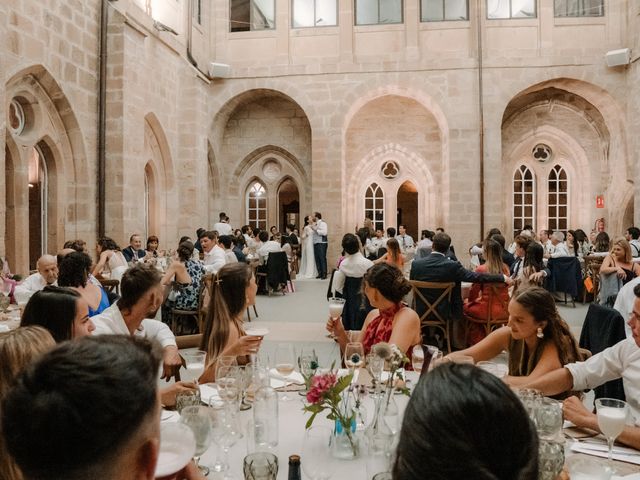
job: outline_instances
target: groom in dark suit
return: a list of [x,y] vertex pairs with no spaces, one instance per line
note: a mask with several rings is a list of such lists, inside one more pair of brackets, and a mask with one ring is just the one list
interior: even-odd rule
[[[443,318],[451,318],[453,329],[451,343],[458,348],[465,348],[466,339],[464,339],[463,307],[461,291],[461,282],[486,283],[513,282],[508,276],[500,274],[496,275],[472,272],[464,268],[459,262],[451,260],[445,256],[451,244],[451,239],[449,235],[443,232],[436,234],[433,238],[432,253],[426,257],[414,260],[411,267],[410,279],[428,282],[455,282],[450,305],[445,300],[438,305],[438,311]],[[422,293],[428,302],[435,302],[443,291],[424,289]],[[425,312],[426,306],[421,302],[417,302],[416,309],[419,316]]]

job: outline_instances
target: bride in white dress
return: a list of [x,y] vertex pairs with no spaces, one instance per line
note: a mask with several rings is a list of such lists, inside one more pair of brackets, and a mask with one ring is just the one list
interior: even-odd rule
[[316,266],[313,245],[313,231],[309,223],[310,216],[305,216],[305,224],[301,233],[302,245],[302,250],[301,248],[302,255],[301,264],[299,273],[297,277],[299,279],[314,279],[318,274]]

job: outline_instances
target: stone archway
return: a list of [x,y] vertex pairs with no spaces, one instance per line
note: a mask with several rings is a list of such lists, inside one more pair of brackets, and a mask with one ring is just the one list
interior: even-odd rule
[[299,190],[294,180],[290,177],[286,177],[280,184],[277,191],[278,199],[278,223],[276,224],[280,232],[284,232],[287,225],[292,224],[300,228],[300,218],[301,213],[300,208],[300,199]]
[[19,108],[24,121],[7,125],[6,161],[5,165],[6,181],[0,192],[0,197],[6,199],[7,208],[0,211],[4,218],[0,223],[5,251],[11,252],[9,258],[15,272],[26,273],[35,263],[36,248],[29,254],[29,223],[28,165],[35,148],[42,158],[47,170],[47,192],[42,192],[46,197],[46,212],[42,212],[46,236],[41,243],[49,253],[55,253],[66,239],[83,238],[90,242],[94,234],[95,212],[86,201],[95,190],[94,177],[89,174],[82,133],[72,107],[60,86],[44,67],[36,65],[15,73],[6,84],[7,97],[14,106]]

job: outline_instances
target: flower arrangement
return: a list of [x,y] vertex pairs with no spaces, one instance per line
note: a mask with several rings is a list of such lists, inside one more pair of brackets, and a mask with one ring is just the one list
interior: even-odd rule
[[400,390],[404,395],[409,395],[409,390],[404,383],[404,379],[403,374],[400,370],[405,364],[409,363],[409,360],[397,345],[382,342],[372,346],[372,352],[387,363],[389,367],[389,376],[386,382],[387,391],[391,392],[394,388]]
[[336,433],[340,434],[344,433],[348,439],[353,455],[357,455],[357,445],[353,436],[352,425],[355,419],[355,411],[349,406],[350,395],[352,391],[351,384],[353,377],[352,373],[338,379],[336,372],[331,371],[328,373],[322,374],[311,377],[310,387],[306,397],[308,404],[304,406],[304,411],[308,412],[312,414],[307,421],[305,428],[310,428],[317,415],[325,411],[328,411],[326,418],[336,422]]

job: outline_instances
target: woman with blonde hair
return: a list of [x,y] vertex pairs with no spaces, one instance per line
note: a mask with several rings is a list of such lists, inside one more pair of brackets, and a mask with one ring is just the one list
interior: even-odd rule
[[200,378],[200,382],[210,382],[215,381],[215,372],[218,358],[222,356],[235,356],[239,364],[245,364],[249,362],[248,355],[258,353],[262,336],[247,336],[244,329],[244,315],[247,308],[255,303],[257,287],[251,268],[247,264],[239,263],[231,263],[225,265],[218,271],[213,280],[211,299],[208,309],[204,333],[202,338],[201,349],[207,352],[205,371]]
[[[504,283],[473,283],[470,290],[468,300],[464,305],[464,314],[472,319],[487,319],[490,311],[493,319],[506,319],[508,315],[507,306],[509,302],[509,295],[508,286]],[[483,255],[486,261],[475,269],[476,273],[484,273],[509,275],[509,269],[502,259],[502,246],[494,240],[486,239],[483,246]],[[468,338],[471,345],[477,343],[485,337],[485,328],[480,323],[471,321],[469,323]]]
[[[55,342],[52,336],[46,329],[36,326],[27,326],[9,332],[0,334],[0,401],[2,400],[15,381],[16,377],[31,363],[40,355],[55,347]],[[0,428],[0,478],[4,480],[22,480],[23,476],[6,450],[2,433]]]
[[613,240],[609,254],[605,257],[600,268],[601,286],[599,294],[600,303],[612,307],[615,303],[619,290],[630,281],[637,277],[640,273],[640,264],[633,263],[630,243],[623,237],[618,237]]

